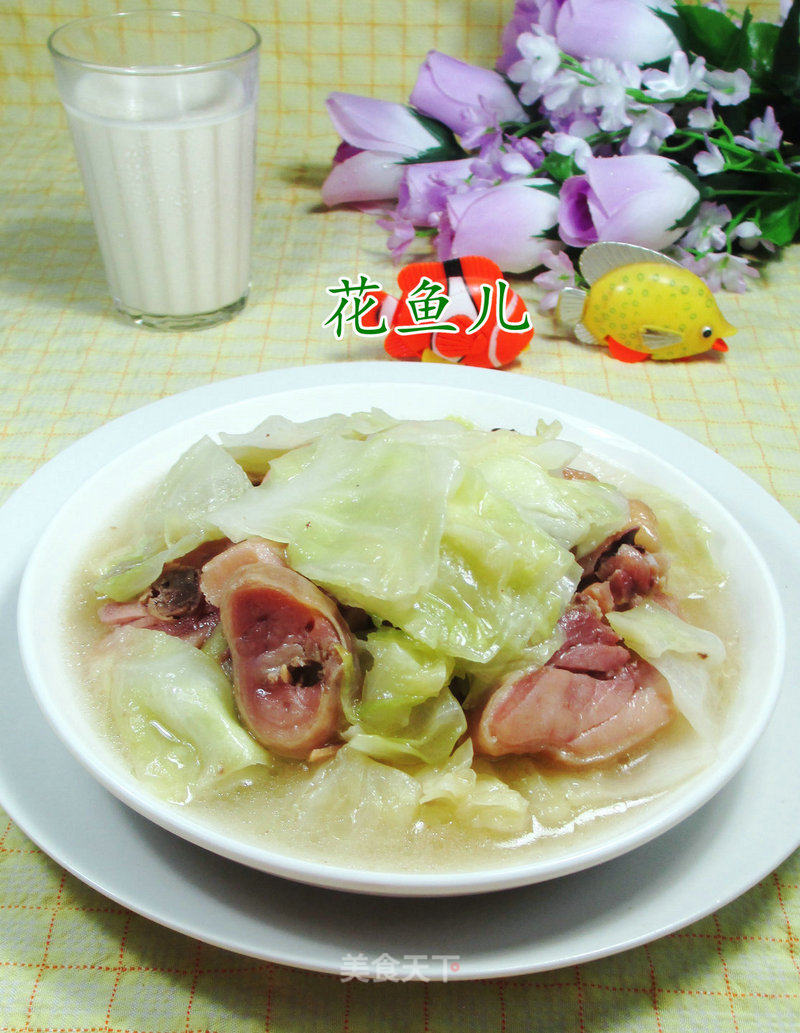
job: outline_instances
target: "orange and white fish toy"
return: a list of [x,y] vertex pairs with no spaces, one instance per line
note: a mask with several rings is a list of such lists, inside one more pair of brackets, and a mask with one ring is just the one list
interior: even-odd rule
[[378,303],[362,316],[365,326],[377,327],[383,322],[388,329],[384,344],[388,354],[393,358],[452,363],[491,368],[498,368],[509,364],[527,347],[534,333],[533,325],[524,303],[503,278],[500,268],[484,256],[466,256],[441,262],[422,262],[407,265],[398,273],[398,284],[402,293],[399,300],[382,291],[369,293]]
[[696,275],[660,253],[632,245],[616,243],[599,243],[588,246],[582,253],[579,264],[581,273],[590,286],[588,291],[565,287],[559,296],[557,314],[563,322],[573,326],[575,335],[583,343],[606,344],[612,357],[628,363],[652,359],[657,361],[687,358],[711,350],[728,351],[724,337],[737,331],[723,316],[707,285]]

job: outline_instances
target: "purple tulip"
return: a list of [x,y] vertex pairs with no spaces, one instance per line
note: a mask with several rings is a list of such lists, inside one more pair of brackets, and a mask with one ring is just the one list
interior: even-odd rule
[[630,62],[639,65],[652,64],[669,56],[679,48],[676,38],[668,27],[650,7],[672,9],[671,0],[649,3],[645,0],[518,0],[512,19],[503,35],[504,52],[497,66],[502,71],[506,71],[522,56],[516,47],[516,38],[534,25],[555,38],[561,50],[578,58],[605,57],[617,63]]
[[590,158],[584,175],[567,179],[561,188],[559,215],[559,230],[562,240],[569,245],[583,247],[598,241],[618,241],[660,250],[674,243],[686,229],[675,226],[699,200],[699,193],[686,177],[679,172],[667,158],[655,155],[634,155],[608,158]]
[[344,160],[335,163],[322,187],[322,201],[329,206],[346,203],[379,201],[396,198],[405,167],[398,163],[396,154],[369,150],[356,152]]
[[414,115],[408,108],[400,104],[346,93],[330,93],[326,102],[329,115],[337,131],[344,141],[361,150],[371,150],[393,154],[402,158],[415,157],[439,145],[439,141]]
[[400,104],[341,93],[331,93],[326,102],[332,122],[344,141],[336,152],[333,167],[322,188],[322,198],[326,205],[391,199],[396,197],[405,167],[403,159],[417,156],[440,143],[409,109]]
[[492,70],[476,67],[433,50],[428,54],[420,69],[416,83],[410,97],[410,103],[419,111],[442,122],[460,137],[465,147],[470,148],[478,146],[483,135],[504,121],[527,121],[526,113],[513,92],[502,77]]
[[559,204],[557,197],[539,187],[550,184],[546,179],[511,180],[492,187],[481,187],[449,196],[437,240],[438,256],[443,260],[475,254],[489,257],[506,272],[523,272],[539,264],[542,256],[550,248],[550,242],[540,236],[556,224]]

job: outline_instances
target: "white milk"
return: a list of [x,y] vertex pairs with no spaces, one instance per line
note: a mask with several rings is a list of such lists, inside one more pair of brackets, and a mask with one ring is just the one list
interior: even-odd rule
[[124,309],[154,315],[187,315],[212,312],[243,298],[249,287],[255,132],[255,98],[247,98],[241,81],[229,70],[208,70],[197,74],[108,76],[87,71],[76,84],[67,113],[112,295]]

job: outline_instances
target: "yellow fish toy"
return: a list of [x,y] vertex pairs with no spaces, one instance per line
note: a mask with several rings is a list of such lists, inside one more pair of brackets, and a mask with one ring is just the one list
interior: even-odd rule
[[684,359],[710,350],[724,352],[729,349],[723,337],[737,331],[722,315],[709,288],[698,276],[656,251],[627,244],[602,242],[588,246],[582,253],[579,264],[581,273],[590,286],[588,291],[566,287],[559,295],[557,314],[562,321],[574,327],[575,336],[583,343],[606,344],[612,357],[625,362]]

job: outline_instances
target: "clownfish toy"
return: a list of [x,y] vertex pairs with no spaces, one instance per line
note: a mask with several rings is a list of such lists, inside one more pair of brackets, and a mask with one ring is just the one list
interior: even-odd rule
[[582,253],[579,264],[581,273],[590,286],[588,291],[565,287],[559,296],[557,314],[563,322],[572,326],[576,337],[583,343],[607,345],[611,356],[623,362],[683,359],[712,350],[724,352],[729,349],[723,337],[737,331],[722,315],[707,285],[693,273],[658,252],[632,245],[616,243],[599,243],[588,246]]
[[469,366],[496,368],[508,365],[527,347],[534,333],[533,325],[524,303],[503,278],[500,268],[493,261],[481,256],[466,256],[441,262],[413,263],[403,268],[397,277],[401,295],[399,300],[382,291],[371,292],[368,296],[378,303],[363,315],[363,324],[369,327],[386,326],[385,350],[390,356],[399,359],[457,363]]

